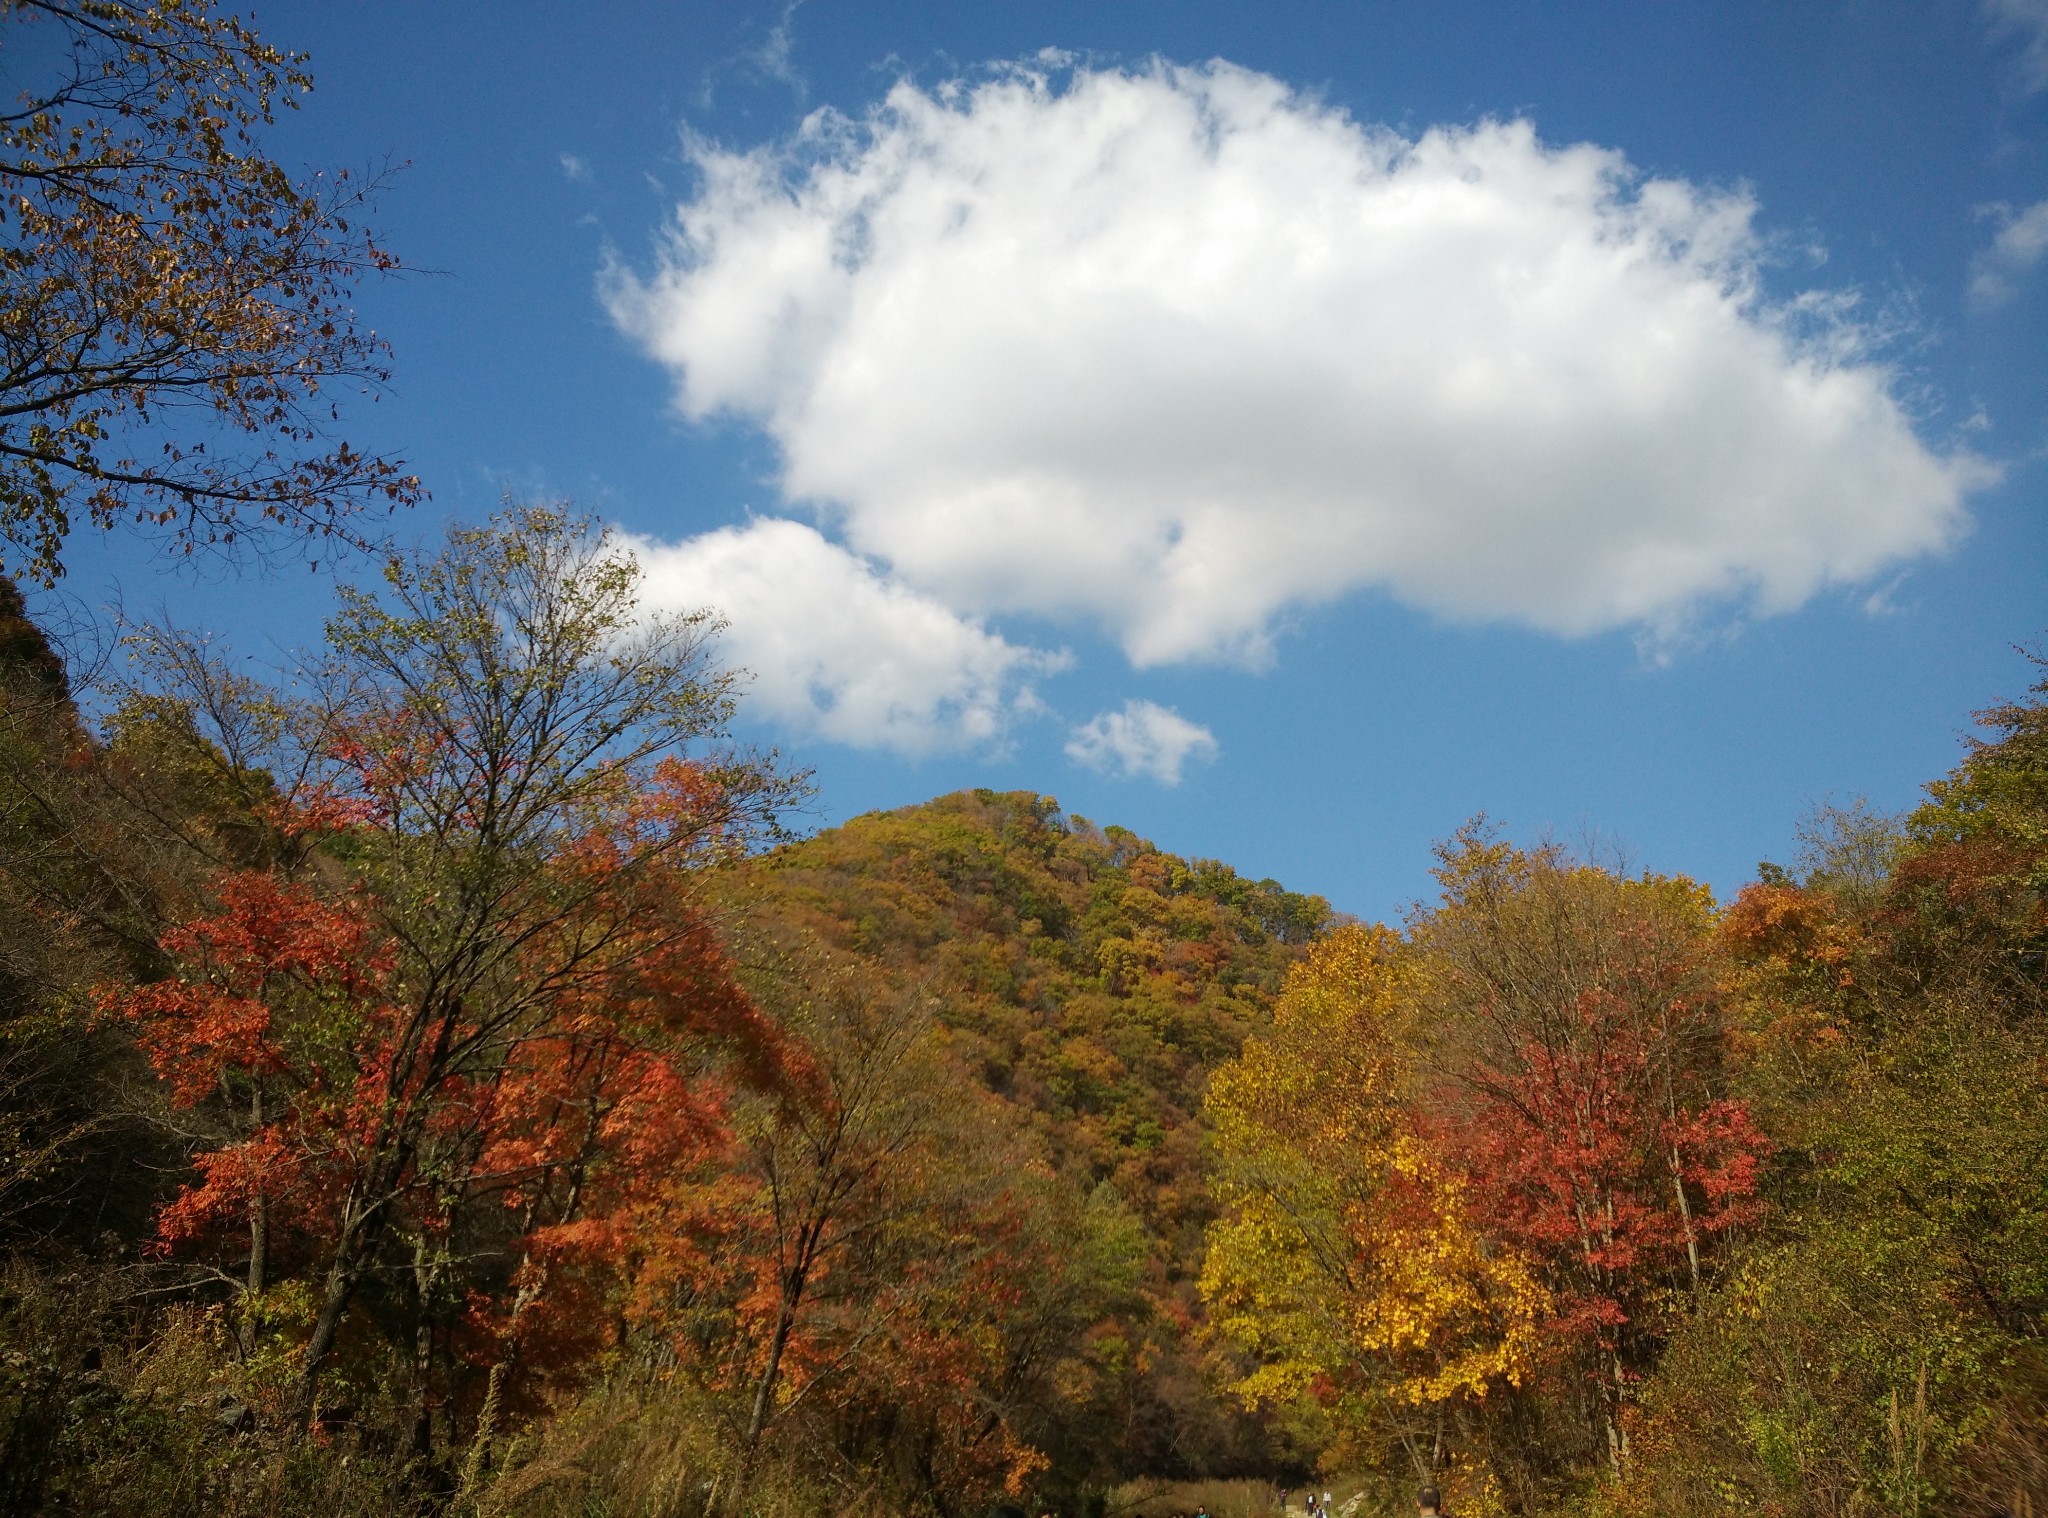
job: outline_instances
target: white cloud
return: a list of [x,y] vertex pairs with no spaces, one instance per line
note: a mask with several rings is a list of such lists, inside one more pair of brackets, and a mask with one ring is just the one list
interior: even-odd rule
[[769,32],[761,47],[750,55],[750,61],[764,77],[788,85],[800,102],[807,92],[807,81],[796,69],[793,62],[794,41],[793,22],[803,0],[786,0],[778,22]]
[[1219,747],[1210,729],[1183,718],[1178,712],[1145,700],[1128,700],[1120,711],[1103,712],[1073,730],[1064,751],[1075,760],[1097,770],[1115,769],[1125,776],[1147,775],[1171,787],[1181,782],[1183,764],[1190,760],[1213,760]]
[[1986,0],[1985,9],[1995,35],[2016,40],[2020,50],[2018,62],[2023,87],[2030,92],[2048,86],[2048,0]]
[[1630,626],[1668,632],[1714,604],[1771,614],[1946,546],[1965,526],[1962,496],[1990,471],[1921,444],[1843,296],[1771,304],[1758,291],[1766,250],[1746,195],[1636,176],[1615,151],[1544,145],[1523,121],[1433,130],[1414,140],[1356,122],[1264,76],[1221,63],[1121,72],[1077,70],[1062,83],[1027,69],[927,92],[904,82],[864,121],[816,112],[794,140],[739,153],[692,143],[701,180],[650,275],[609,274],[613,317],[676,373],[685,415],[750,418],[780,444],[787,497],[821,506],[853,548],[957,609],[1092,620],[1110,629],[1137,664],[1265,655],[1276,617],[1365,588],[1459,621],[1509,620],[1566,635]]
[[769,517],[671,544],[638,538],[628,540],[644,571],[643,601],[655,608],[714,607],[729,620],[723,648],[731,662],[752,672],[748,706],[830,740],[915,754],[983,745],[1000,739],[1012,718],[1039,709],[1029,680],[1065,666],[1065,655],[1018,647],[933,600],[878,576],[872,566],[801,523]]
[[560,166],[565,177],[572,182],[587,183],[593,178],[587,161],[575,154],[564,151],[557,154]]
[[1994,308],[2011,300],[2018,292],[2019,285],[2048,254],[2048,200],[2015,213],[2005,206],[1994,207],[2000,227],[1989,246],[1973,258],[1969,293],[1973,303],[1983,309]]

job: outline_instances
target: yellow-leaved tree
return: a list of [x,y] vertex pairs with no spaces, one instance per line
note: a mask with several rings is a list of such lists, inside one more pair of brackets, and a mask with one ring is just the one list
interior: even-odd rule
[[1248,1040],[1239,1058],[1215,1072],[1208,1099],[1218,1157],[1217,1188],[1225,1213],[1211,1229],[1202,1283],[1215,1331],[1258,1363],[1236,1388],[1249,1402],[1330,1407],[1341,1437],[1365,1439],[1375,1450],[1333,1445],[1332,1455],[1358,1454],[1381,1466],[1404,1449],[1419,1475],[1439,1474],[1454,1444],[1450,1424],[1499,1383],[1519,1384],[1534,1361],[1548,1300],[1528,1259],[1484,1240],[1468,1215],[1465,1179],[1435,1159],[1413,1116],[1415,1075],[1403,1026],[1420,1003],[1418,963],[1397,935],[1382,927],[1345,926],[1330,935],[1290,972],[1269,1035]]

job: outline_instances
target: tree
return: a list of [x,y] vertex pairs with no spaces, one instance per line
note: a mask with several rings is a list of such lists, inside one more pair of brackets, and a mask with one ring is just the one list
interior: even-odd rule
[[740,1136],[735,1166],[717,1165],[708,1187],[697,1176],[677,1176],[670,1208],[649,1216],[642,1299],[691,1304],[682,1314],[663,1308],[654,1315],[682,1344],[703,1336],[707,1312],[725,1321],[710,1375],[736,1392],[735,1469],[723,1502],[740,1513],[765,1438],[794,1408],[843,1385],[905,1325],[960,1242],[948,1232],[969,1167],[955,1162],[983,1146],[963,1142],[972,1125],[941,1052],[942,1035],[922,997],[896,997],[855,966],[821,964],[798,976],[777,998],[781,1024],[802,1040],[802,1074],[786,1091],[743,1102],[733,1116]]
[[1349,926],[1330,935],[1291,976],[1268,1037],[1254,1037],[1211,1085],[1226,1216],[1212,1227],[1204,1281],[1219,1328],[1258,1360],[1240,1386],[1249,1397],[1320,1405],[1343,1436],[1380,1457],[1398,1444],[1421,1475],[1447,1463],[1472,1500],[1530,1512],[1603,1459],[1617,1475],[1626,1463],[1629,1404],[1683,1304],[1699,1295],[1738,1226],[1753,1221],[1766,1140],[1727,1086],[1727,1020],[1718,992],[1711,901],[1685,879],[1630,878],[1547,851],[1516,851],[1472,826],[1440,849],[1441,903],[1414,915],[1406,934]]
[[1470,1180],[1475,1212],[1491,1236],[1534,1259],[1556,1307],[1546,1330],[1560,1371],[1591,1393],[1589,1422],[1617,1474],[1628,1454],[1624,1407],[1661,1346],[1669,1304],[1699,1292],[1712,1249],[1757,1215],[1755,1195],[1768,1142],[1727,1087],[1727,1019],[1717,993],[1711,901],[1704,889],[1681,877],[1629,877],[1541,850],[1526,853],[1499,842],[1470,826],[1439,851],[1443,904],[1417,919],[1411,935],[1429,966],[1424,994],[1440,1146]]
[[262,872],[241,872],[220,882],[218,912],[167,930],[162,945],[179,969],[173,978],[108,993],[102,1004],[136,1024],[140,1043],[177,1106],[190,1109],[218,1095],[226,1110],[218,1143],[196,1156],[202,1179],[185,1189],[159,1217],[159,1242],[169,1247],[232,1219],[246,1232],[243,1347],[253,1348],[256,1304],[270,1283],[274,1232],[295,1224],[325,1243],[319,1218],[335,1184],[346,1184],[347,1104],[367,1027],[374,1026],[390,963],[370,942],[368,923],[357,902],[331,904]]
[[1897,827],[1852,809],[1795,874],[1766,864],[1721,919],[1725,985],[1746,1045],[1742,1081],[1784,1153],[1772,1176],[1773,1224],[1702,1303],[1643,1393],[1643,1460],[1630,1486],[1636,1512],[1679,1515],[1743,1509],[1793,1514],[2036,1511],[2048,1503],[2048,1351],[2048,1090],[2048,987],[2042,971],[2048,940],[2048,681],[2026,698],[1978,714],[1989,731]]
[[[638,567],[586,522],[547,508],[512,507],[484,528],[453,528],[439,552],[389,563],[384,597],[348,590],[323,658],[307,661],[301,693],[250,690],[216,660],[163,632],[149,642],[156,668],[175,681],[147,704],[182,712],[194,737],[265,737],[277,794],[258,800],[256,821],[279,837],[269,873],[223,879],[214,914],[165,938],[180,982],[111,993],[190,1101],[217,1072],[248,1111],[248,1131],[205,1163],[205,1180],[165,1216],[170,1229],[215,1210],[210,1197],[252,1199],[253,1158],[281,1146],[318,1157],[315,1314],[299,1360],[294,1411],[304,1418],[356,1292],[376,1274],[412,1303],[415,1377],[423,1388],[434,1336],[460,1311],[464,1231],[495,1197],[522,1225],[471,1241],[530,1283],[547,1239],[571,1244],[605,1186],[618,1207],[631,1186],[603,1169],[654,1163],[663,1145],[621,1116],[653,1117],[682,1144],[714,1122],[715,1093],[691,1087],[692,1064],[723,1048],[743,1079],[779,1080],[778,1038],[732,982],[692,890],[693,871],[744,850],[794,791],[766,762],[718,747],[731,707],[731,678],[709,663],[710,617],[643,615],[634,604]],[[274,1120],[258,1099],[272,1080],[291,1098]],[[286,1029],[316,1060],[273,1037]],[[255,705],[263,721],[235,725]]]
[[53,78],[28,82],[0,120],[0,522],[14,570],[47,584],[62,574],[62,549],[80,514],[103,529],[124,518],[166,533],[182,551],[269,536],[363,539],[353,524],[367,508],[412,505],[422,488],[398,461],[361,451],[332,436],[343,389],[373,390],[385,381],[384,344],[357,324],[349,300],[361,277],[397,266],[363,226],[381,177],[319,176],[301,182],[260,151],[259,132],[312,85],[303,57],[281,52],[205,0],[4,0],[0,14],[12,55],[63,59]]
[[1249,1400],[1280,1402],[1314,1396],[1362,1423],[1367,1446],[1400,1446],[1417,1477],[1435,1476],[1453,1448],[1453,1421],[1497,1389],[1522,1382],[1533,1369],[1549,1301],[1530,1258],[1518,1249],[1497,1247],[1476,1228],[1467,1182],[1430,1147],[1430,1127],[1417,1119],[1414,1015],[1419,967],[1393,932],[1346,925],[1318,944],[1290,974],[1269,1035],[1248,1040],[1240,1058],[1216,1071],[1209,1100],[1219,1157],[1216,1185],[1227,1214],[1211,1227],[1203,1283],[1217,1330],[1259,1360],[1238,1388]]
[[1084,1201],[1053,1172],[1016,1110],[972,1083],[927,993],[901,993],[870,967],[802,948],[760,974],[761,998],[798,1042],[799,1076],[782,1092],[738,1095],[732,1113],[737,1149],[672,1175],[668,1195],[640,1218],[633,1316],[648,1343],[719,1410],[728,1457],[718,1478],[715,1510],[749,1512],[760,1491],[795,1481],[819,1490],[881,1489],[904,1510],[958,1511],[1026,1490],[1049,1461],[1037,1438],[1055,1439],[1094,1410],[1090,1333],[1135,1297],[1139,1226],[1107,1189]]

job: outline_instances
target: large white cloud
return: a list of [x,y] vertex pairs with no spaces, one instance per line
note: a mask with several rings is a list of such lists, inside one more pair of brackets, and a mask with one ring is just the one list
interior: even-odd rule
[[1544,145],[1524,121],[1432,130],[1413,140],[1353,120],[1267,77],[1222,64],[1048,77],[1022,70],[930,92],[904,82],[864,120],[815,113],[794,140],[740,152],[693,144],[700,180],[651,274],[612,273],[612,314],[677,374],[685,414],[750,418],[780,443],[788,498],[821,506],[851,546],[956,609],[1089,618],[1110,629],[1137,664],[1263,654],[1277,615],[1366,587],[1455,620],[1505,619],[1560,633],[1677,625],[1714,603],[1769,614],[1944,546],[1964,525],[1963,494],[1982,467],[1922,444],[1843,299],[1770,303],[1758,291],[1766,251],[1747,196],[1635,175],[1618,152]]
[[802,523],[769,517],[671,544],[640,538],[627,539],[643,570],[642,600],[653,607],[713,607],[727,619],[724,653],[753,676],[749,705],[806,732],[860,746],[919,754],[998,742],[1015,716],[1037,710],[1031,677],[1064,667],[1065,655],[1017,646],[939,603],[878,576],[871,566]]

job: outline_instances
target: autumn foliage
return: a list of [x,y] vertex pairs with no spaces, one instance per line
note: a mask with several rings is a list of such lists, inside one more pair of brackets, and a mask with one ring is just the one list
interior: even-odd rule
[[1628,878],[1545,851],[1519,852],[1473,828],[1441,852],[1442,901],[1398,933],[1382,928],[1341,927],[1292,973],[1269,1035],[1255,1036],[1211,1086],[1227,1215],[1213,1228],[1205,1283],[1222,1331],[1260,1359],[1239,1389],[1253,1401],[1309,1400],[1327,1410],[1361,1455],[1458,1477],[1472,1503],[1505,1502],[1522,1511],[1595,1458],[1619,1470],[1627,1458],[1626,1408],[1676,1318],[1708,1283],[1729,1243],[1760,1217],[1760,1175],[1771,1146],[1729,1084],[1728,1028],[1715,981],[1713,915],[1703,892],[1682,879]]
[[[15,824],[5,909],[27,943],[0,1066],[8,1228],[101,1229],[111,1209],[138,1290],[108,1320],[134,1326],[117,1393],[99,1369],[10,1360],[8,1502],[47,1506],[59,1483],[178,1468],[216,1507],[377,1512],[405,1502],[471,1512],[957,1512],[1008,1499],[1082,1512],[1126,1478],[1358,1471],[1383,1494],[1428,1475],[1466,1512],[1663,1514],[1916,1512],[1947,1493],[1994,1492],[2010,1512],[2048,1492],[2044,1318],[2043,891],[2037,705],[1998,709],[1990,738],[1903,824],[1850,808],[1813,823],[1798,870],[1770,867],[1723,907],[1692,881],[1512,845],[1474,824],[1439,849],[1436,899],[1396,928],[1333,921],[1325,904],[1069,815],[1034,793],[970,792],[789,841],[774,826],[798,785],[723,736],[734,698],[705,619],[642,616],[635,567],[593,526],[555,508],[511,507],[345,594],[324,648],[277,684],[168,629],[137,635],[137,681],[93,735],[28,632],[0,731]],[[85,1157],[121,1182],[92,1210],[60,1188]],[[72,1343],[84,1309],[50,1306],[34,1342]]]
[[[1232,1499],[1259,1511],[1275,1483],[1341,1486],[1366,1518],[1439,1481],[1455,1513],[1610,1518],[2020,1518],[2048,1511],[2048,682],[1979,714],[1981,733],[1910,814],[1823,805],[1800,827],[1798,853],[1718,903],[1698,882],[1465,826],[1437,849],[1435,898],[1395,927],[1342,920],[1326,902],[1082,818],[1035,791],[968,791],[793,837],[806,779],[731,737],[745,676],[721,663],[717,614],[651,609],[627,543],[564,506],[510,502],[340,589],[322,640],[274,671],[177,627],[127,627],[118,679],[71,667],[0,575],[0,1513],[657,1515],[744,1518],[1166,1511],[1166,1484],[1241,1477]],[[0,31],[24,88],[0,124],[0,558],[47,586],[76,527],[132,522],[177,552],[373,540],[369,516],[422,498],[402,463],[348,444],[334,394],[384,384],[385,349],[351,312],[358,285],[399,266],[365,221],[384,178],[288,172],[262,138],[311,83],[305,63],[203,0],[0,0]]]
[[[115,715],[118,744],[83,756],[141,815],[166,815],[191,853],[139,976],[104,978],[91,997],[97,1028],[125,1031],[161,1092],[161,1129],[181,1155],[141,1253],[219,1307],[239,1407],[284,1449],[329,1438],[373,1401],[391,1453],[469,1493],[554,1490],[551,1456],[531,1443],[550,1410],[630,1385],[712,1442],[686,1462],[698,1501],[734,1514],[794,1484],[880,1481],[903,1500],[951,1504],[1044,1487],[1055,1456],[1080,1480],[1101,1479],[1116,1447],[1096,1415],[1149,1386],[1129,1346],[1185,1327],[1153,1239],[1112,1183],[1032,1121],[1030,1107],[984,1084],[987,1054],[956,991],[853,948],[812,911],[791,910],[747,864],[794,784],[722,739],[730,678],[706,660],[707,619],[642,618],[632,604],[637,569],[588,523],[549,508],[517,508],[389,570],[379,593],[353,592],[293,689],[267,685],[168,630],[137,637],[144,680]],[[1102,870],[1120,855],[1161,888],[1203,886],[1180,911],[1145,893],[1187,937],[1133,953],[1090,1009],[1113,1009],[1145,988],[1202,1035],[1190,1050],[1154,1045],[1194,1077],[1234,1041],[1213,1020],[1252,1017],[1290,946],[1216,898],[1228,891],[1284,913],[1322,908],[1066,824],[1031,797],[1031,827]],[[1085,953],[1096,986],[1097,939],[1128,945],[1127,897],[1083,941],[1059,896],[1096,894],[1085,872],[1033,898],[1061,964]],[[1131,1167],[1153,1162],[1158,1124],[1121,1130]],[[1259,967],[1249,984],[1219,987],[1208,972],[1230,962]],[[1175,1091],[1162,1111],[1187,1124],[1195,1104]],[[1169,975],[1144,968],[1151,953],[1196,967]]]
[[93,732],[49,649],[20,618],[0,645],[8,961],[0,986],[0,1235],[14,1252],[0,1300],[0,1498],[16,1509],[111,1510],[139,1483],[161,1511],[959,1513],[1011,1501],[1085,1513],[1133,1478],[1352,1479],[1382,1505],[1428,1475],[1466,1512],[1672,1515],[2022,1512],[2048,1498],[2044,1061],[2040,703],[1988,713],[1991,733],[1907,820],[1840,808],[1810,823],[1800,857],[1718,904],[1695,882],[1513,845],[1475,824],[1439,849],[1436,899],[1395,928],[1334,921],[1324,903],[1085,821],[1035,793],[968,792],[791,840],[774,829],[799,785],[723,736],[734,698],[707,619],[642,616],[635,567],[593,526],[555,508],[511,507],[345,595],[324,647],[276,684],[169,629],[136,636],[136,682]]
[[63,574],[63,547],[75,525],[132,522],[186,552],[256,543],[365,542],[361,518],[420,500],[421,484],[399,464],[334,437],[338,393],[378,387],[387,378],[382,341],[357,323],[351,302],[358,281],[398,266],[365,225],[381,176],[295,175],[263,152],[262,131],[311,87],[304,60],[265,43],[249,25],[198,0],[11,0],[0,8],[6,47],[56,64],[10,102],[0,125],[0,310],[4,376],[0,391],[0,537],[8,570],[49,583]]

